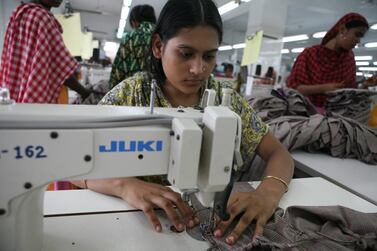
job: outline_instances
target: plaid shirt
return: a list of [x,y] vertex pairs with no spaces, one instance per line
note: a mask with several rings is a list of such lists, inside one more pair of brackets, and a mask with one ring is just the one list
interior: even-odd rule
[[[318,85],[345,81],[344,84],[346,88],[356,88],[356,67],[353,51],[346,51],[339,54],[335,51],[327,48],[325,46],[328,42],[338,34],[340,27],[354,20],[360,21],[364,23],[368,26],[366,19],[358,13],[348,13],[341,18],[326,34],[322,40],[321,45],[316,45],[306,49],[298,56],[293,67],[290,75],[287,80],[287,86],[295,89],[300,85]],[[315,95],[308,95],[308,97],[316,107],[324,107],[327,99],[327,96],[323,94],[317,94]]]
[[77,67],[77,63],[65,46],[61,35],[62,29],[58,22],[51,13],[40,5],[32,3],[20,5],[13,13],[9,22],[6,33],[1,61],[0,74],[0,86],[10,89],[11,98],[21,103],[57,103],[58,97],[62,86],[66,79],[71,76]]
[[128,77],[139,71],[144,71],[148,68],[150,60],[150,42],[151,36],[155,26],[149,22],[142,22],[139,27],[131,32],[126,34],[122,39],[120,46],[113,64],[110,79],[110,88],[112,88]]
[[[295,89],[300,85],[319,85],[334,82],[340,82],[345,80],[345,86],[350,87],[355,87],[356,69],[353,51],[346,52],[339,54],[333,50],[329,49],[322,45],[316,45],[309,48],[306,48],[297,58],[295,62],[290,75],[287,80],[287,86]],[[324,107],[327,99],[326,94],[316,94],[314,95],[308,95],[309,100],[317,107]]]

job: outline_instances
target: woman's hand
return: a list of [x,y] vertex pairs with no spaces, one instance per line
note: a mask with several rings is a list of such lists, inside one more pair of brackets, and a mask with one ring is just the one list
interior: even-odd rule
[[164,210],[168,218],[178,231],[183,231],[185,227],[183,226],[193,227],[194,223],[193,212],[187,203],[183,201],[180,195],[169,188],[158,184],[150,183],[134,178],[126,178],[126,182],[124,183],[121,194],[121,198],[134,207],[143,211],[151,224],[157,232],[161,232],[162,228],[161,224],[154,210],[156,208],[160,208]]
[[332,91],[339,89],[344,88],[344,81],[341,82],[329,83],[321,85],[320,84],[323,93],[329,92]]
[[253,192],[238,192],[231,196],[228,203],[228,213],[230,213],[230,220],[220,222],[214,233],[215,237],[221,237],[226,230],[237,216],[243,213],[235,228],[232,231],[226,238],[226,242],[230,245],[234,244],[254,219],[256,222],[256,226],[252,241],[259,235],[262,235],[264,227],[269,219],[277,208],[280,197],[278,194],[274,195],[273,192],[263,189],[258,189]]

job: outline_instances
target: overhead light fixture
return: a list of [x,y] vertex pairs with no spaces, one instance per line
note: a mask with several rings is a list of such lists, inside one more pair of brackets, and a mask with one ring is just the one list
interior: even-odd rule
[[121,13],[121,17],[120,17],[118,29],[117,34],[117,38],[120,39],[122,38],[126,24],[130,8],[131,4],[132,4],[132,0],[123,0],[123,3]]
[[377,67],[377,61],[372,63],[374,64],[372,65],[376,65]]
[[231,47],[234,49],[238,49],[245,48],[246,44],[245,46],[245,43],[238,43],[240,44],[235,44]]
[[371,60],[374,58],[372,56],[355,56],[355,61],[361,61],[366,60],[364,61]]
[[282,49],[281,52],[281,54],[288,54],[290,52],[289,49]]
[[300,52],[304,51],[305,48],[295,48],[291,49],[291,52],[294,53],[302,53]]
[[238,7],[240,5],[233,0],[225,4],[218,8],[219,14],[222,15]]
[[369,43],[365,43],[364,46],[368,48],[372,48],[377,47],[377,42],[367,42]]
[[377,71],[377,67],[359,67],[359,70],[362,71]]
[[309,39],[308,35],[304,34],[299,35],[291,36],[283,37],[282,42],[283,40],[283,43],[289,42],[300,41]]
[[369,66],[369,62],[367,61],[357,61],[356,64],[356,66]]
[[356,76],[363,76],[363,73],[361,72],[356,72]]
[[370,27],[370,29],[375,30],[377,30],[377,23],[373,25]]
[[322,38],[326,35],[327,31],[320,31],[322,32],[317,32],[312,35],[314,39],[315,38]]
[[234,48],[232,46],[228,45],[224,46],[221,46],[217,49],[220,51],[232,50]]

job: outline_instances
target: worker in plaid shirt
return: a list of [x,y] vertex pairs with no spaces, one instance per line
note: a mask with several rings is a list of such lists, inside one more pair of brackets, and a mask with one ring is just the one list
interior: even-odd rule
[[10,90],[11,98],[20,103],[57,103],[60,92],[62,90],[63,84],[74,90],[84,97],[88,96],[90,92],[77,82],[73,75],[78,65],[65,46],[61,34],[63,29],[50,11],[51,7],[59,7],[63,0],[35,0],[28,3],[22,3],[13,13],[10,19],[6,32],[1,60],[0,75],[0,87],[4,87]]
[[[303,94],[307,96],[314,105],[321,108],[325,107],[326,97],[325,93],[331,91],[341,88],[356,88],[356,68],[354,56],[352,50],[360,41],[367,31],[369,27],[367,20],[361,15],[357,13],[349,13],[344,16],[328,31],[323,39],[321,44],[306,48],[297,58],[293,67],[290,75],[287,80],[287,86],[296,89]],[[377,83],[377,78],[372,78],[365,81],[363,87],[366,88]]]

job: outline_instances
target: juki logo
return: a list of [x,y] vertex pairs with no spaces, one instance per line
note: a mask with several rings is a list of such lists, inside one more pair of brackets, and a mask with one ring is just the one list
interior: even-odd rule
[[146,141],[142,141],[142,140],[138,141],[134,140],[128,141],[115,141],[115,140],[110,142],[110,146],[103,145],[99,145],[99,152],[145,152],[143,151],[150,152],[158,152],[162,151],[163,145],[163,141],[161,140],[154,141],[154,140]]

